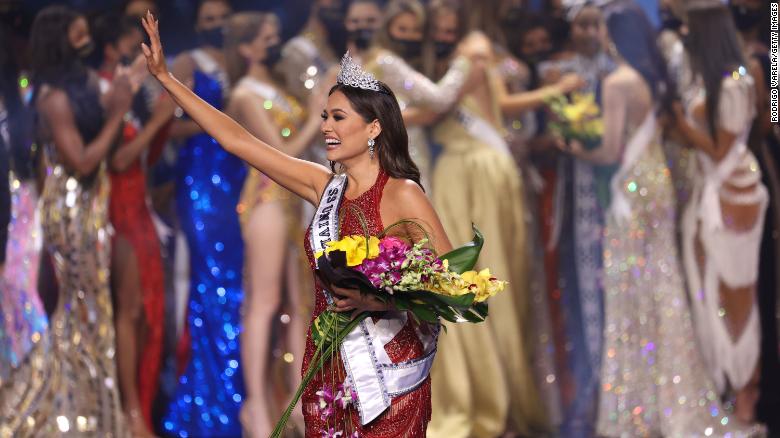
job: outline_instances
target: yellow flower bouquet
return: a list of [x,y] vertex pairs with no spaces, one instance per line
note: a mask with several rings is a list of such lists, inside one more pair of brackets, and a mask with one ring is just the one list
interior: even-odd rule
[[572,93],[571,98],[560,95],[548,100],[547,104],[556,119],[547,122],[550,131],[559,135],[568,140],[575,139],[583,143],[584,148],[588,150],[594,149],[600,144],[604,129],[601,112],[593,93]]
[[[483,236],[476,227],[474,240],[442,256],[437,256],[434,251],[426,246],[428,238],[413,244],[386,233],[399,223],[415,223],[411,221],[403,221],[386,229],[380,236],[352,235],[327,243],[325,249],[316,253],[317,274],[325,283],[348,289],[359,289],[362,293],[371,294],[384,302],[391,302],[397,309],[408,312],[419,322],[436,324],[442,319],[452,322],[465,322],[478,323],[484,321],[488,314],[487,299],[504,290],[506,282],[498,279],[491,274],[489,269],[473,270],[484,242]],[[315,353],[295,395],[271,436],[280,437],[287,420],[305,388],[321,368],[324,358],[333,357],[346,336],[363,320],[371,314],[365,312],[352,319],[346,314],[326,310],[316,317],[311,326],[311,334],[316,347]],[[323,388],[321,398],[328,407],[330,393]]]

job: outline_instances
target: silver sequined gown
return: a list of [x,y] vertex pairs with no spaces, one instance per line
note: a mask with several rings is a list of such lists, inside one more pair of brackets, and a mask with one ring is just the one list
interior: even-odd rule
[[724,411],[698,349],[682,276],[675,238],[675,193],[663,152],[656,136],[619,183],[631,209],[630,219],[620,222],[608,214],[603,239],[604,257],[605,322],[597,435],[613,437],[661,436],[668,437],[697,437],[716,436],[733,438],[752,435],[761,430],[739,429],[734,418]]

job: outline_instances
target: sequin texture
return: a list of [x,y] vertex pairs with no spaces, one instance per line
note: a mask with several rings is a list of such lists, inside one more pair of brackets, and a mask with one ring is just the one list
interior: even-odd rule
[[[177,165],[177,208],[190,253],[190,287],[187,322],[191,340],[191,356],[185,372],[180,378],[175,397],[163,422],[164,431],[183,438],[198,436],[241,436],[238,414],[244,392],[241,367],[230,366],[240,363],[239,337],[240,331],[240,309],[243,299],[242,280],[243,256],[244,250],[236,208],[247,170],[241,160],[226,151],[212,138],[205,134],[199,134],[190,138],[180,150]],[[222,109],[222,86],[218,80],[197,70],[194,74],[194,92],[217,108]]]
[[682,278],[675,238],[675,196],[669,172],[660,146],[654,141],[620,183],[631,206],[632,216],[624,222],[616,221],[613,215],[608,215],[603,242],[604,250],[605,322],[598,424],[598,434],[605,436],[656,436],[679,437],[704,436],[749,436],[758,430],[741,429],[721,405],[698,350]]
[[[321,416],[316,391],[324,387],[334,388],[339,384],[344,382],[346,376],[341,358],[337,354],[332,361],[327,360],[322,371],[317,375],[306,389],[302,399],[304,416],[306,423],[306,437],[319,437],[323,431],[331,429],[344,431],[343,436],[348,436],[356,431],[361,437],[423,437],[431,415],[430,379],[426,379],[420,387],[406,394],[393,398],[391,406],[379,417],[367,425],[361,426],[356,408],[350,405],[345,409],[336,408],[334,413],[324,421]],[[380,172],[374,185],[367,191],[354,199],[344,198],[340,207],[341,221],[340,230],[342,235],[364,233],[358,217],[362,214],[370,233],[377,234],[383,230],[383,225],[379,211],[383,189],[388,179],[384,172]],[[390,359],[395,363],[421,357],[423,353],[423,347],[416,335],[411,320],[401,330],[385,347]],[[315,292],[315,310],[311,320],[325,310],[327,305],[323,289],[317,281]],[[315,349],[309,334],[307,341],[303,367],[307,368]],[[314,261],[307,231],[304,243],[311,268],[314,269]]]

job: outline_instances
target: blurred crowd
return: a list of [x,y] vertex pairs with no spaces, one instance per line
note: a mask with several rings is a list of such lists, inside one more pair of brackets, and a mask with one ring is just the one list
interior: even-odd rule
[[[229,0],[199,0],[193,22],[197,41],[169,61],[172,74],[206,101],[231,116],[255,136],[287,154],[327,164],[320,127],[326,98],[345,52],[393,90],[403,111],[411,155],[421,172],[423,185],[454,245],[469,241],[475,223],[487,238],[480,262],[510,284],[491,304],[489,320],[480,325],[451,325],[442,334],[432,372],[430,437],[564,436],[759,436],[780,434],[780,257],[780,173],[780,129],[769,121],[769,3],[761,0],[660,0],[658,27],[633,0],[490,0],[311,0],[280,16],[309,15],[293,39],[282,39],[284,20],[263,9],[234,10]],[[139,17],[151,10],[165,31],[167,17],[153,0],[126,0],[119,7],[79,10],[57,5],[39,10],[29,30],[0,22],[0,170],[9,183],[0,185],[0,303],[0,436],[158,436],[199,437],[268,436],[298,384],[315,289],[302,243],[313,209],[228,152],[184,113],[147,72]],[[586,113],[601,122],[591,139],[561,131]],[[303,435],[299,410],[290,421],[289,436]]]

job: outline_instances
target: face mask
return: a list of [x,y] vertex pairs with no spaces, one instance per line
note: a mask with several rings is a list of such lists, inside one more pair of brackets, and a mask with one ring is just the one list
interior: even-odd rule
[[279,43],[273,45],[266,48],[266,58],[262,62],[265,66],[271,67],[278,63],[281,58],[282,45]]
[[453,53],[456,47],[456,44],[452,42],[437,41],[434,43],[435,47],[435,54],[436,58],[442,59],[447,58]]
[[126,55],[122,55],[120,58],[119,63],[124,66],[129,66],[133,63],[134,59],[131,57]]
[[399,47],[400,53],[404,58],[414,58],[420,56],[422,52],[422,42],[414,40],[404,40],[391,37],[392,41]]
[[211,29],[198,31],[197,34],[199,45],[204,46],[209,46],[215,48],[222,48],[224,40],[224,33],[222,27],[218,27]]
[[741,31],[746,31],[752,29],[760,23],[761,19],[761,9],[753,9],[731,4],[730,9],[737,29]]
[[374,29],[365,28],[363,29],[357,29],[350,32],[349,39],[355,44],[358,49],[363,50],[368,49],[373,39],[375,33]]
[[94,44],[91,40],[89,42],[78,47],[74,49],[79,58],[83,59],[88,58],[93,51],[94,49]]
[[670,9],[666,8],[662,8],[659,12],[660,19],[662,24],[662,28],[672,30],[679,30],[683,23],[679,18],[674,15]]

